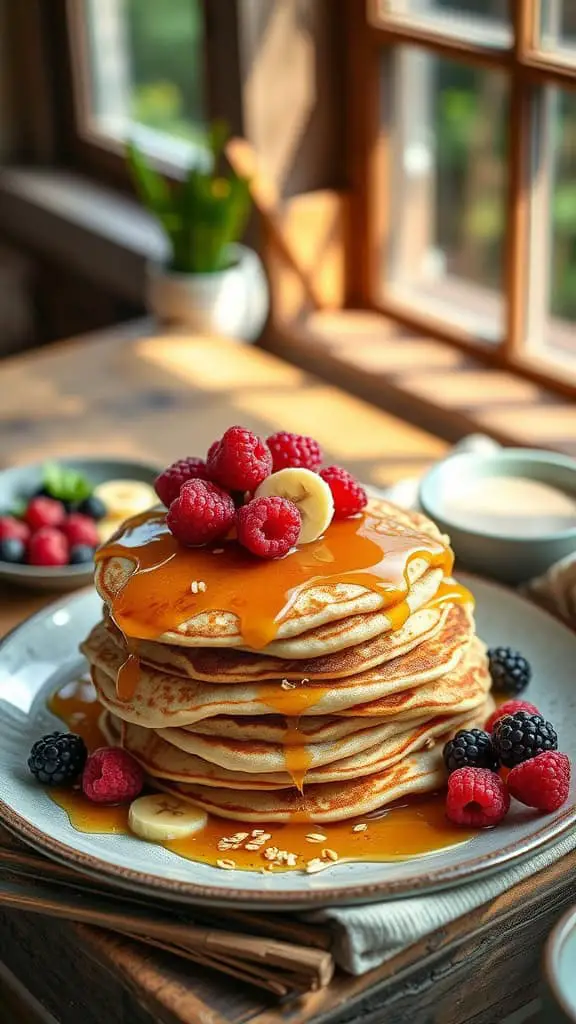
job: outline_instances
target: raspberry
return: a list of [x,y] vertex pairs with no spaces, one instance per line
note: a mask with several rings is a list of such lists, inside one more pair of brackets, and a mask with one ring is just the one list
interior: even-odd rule
[[273,463],[272,468],[273,472],[290,467],[302,467],[314,471],[318,470],[322,461],[322,451],[317,441],[310,437],[287,432],[278,432],[267,438],[267,444],[272,454]]
[[508,788],[511,795],[525,805],[544,811],[555,811],[565,803],[569,794],[571,770],[570,760],[565,754],[554,751],[549,751],[539,754],[534,758],[519,765],[511,770],[507,779]]
[[82,789],[86,797],[95,803],[114,804],[129,802],[138,796],[144,785],[144,773],[139,763],[124,749],[113,747],[103,747],[96,750],[88,757],[82,777]]
[[252,553],[262,558],[272,559],[283,556],[297,543],[302,524],[301,515],[296,505],[284,498],[277,496],[271,496],[254,499],[237,511],[237,529],[239,542]]
[[189,457],[177,461],[164,470],[156,479],[154,484],[156,492],[163,504],[167,507],[177,498],[184,483],[191,479],[208,479],[206,464],[205,460],[195,457]]
[[70,547],[81,546],[86,546],[94,548],[98,546],[100,542],[99,535],[94,520],[80,513],[71,513],[66,520],[62,528],[62,530],[68,541]]
[[210,446],[207,453],[206,460],[207,466],[209,462],[214,459],[217,451],[218,451],[220,444],[220,440],[215,440]]
[[233,426],[226,431],[217,446],[211,446],[207,462],[208,474],[211,479],[230,491],[253,491],[272,471],[272,456],[265,442],[252,432],[240,426]]
[[519,693],[528,686],[532,673],[531,667],[527,660],[518,652],[509,647],[498,647],[488,651],[489,665],[494,690],[502,692]]
[[30,528],[27,523],[12,516],[0,516],[0,540],[19,540],[26,545],[31,533]]
[[493,771],[497,770],[498,764],[493,748],[491,738],[488,733],[478,729],[468,730],[459,730],[455,735],[444,747],[443,756],[446,767],[450,773],[462,767],[469,767],[486,768]]
[[528,702],[519,700],[510,700],[497,707],[485,724],[485,731],[489,733],[492,732],[497,721],[501,718],[507,715],[512,715],[516,712],[522,710],[530,713],[539,715],[540,711],[536,706]]
[[539,714],[531,714],[525,711],[518,711],[511,715],[507,715],[499,719],[495,724],[492,735],[493,744],[502,764],[509,768],[513,768],[517,765],[534,757],[543,752],[557,749],[557,734],[552,725]]
[[61,531],[50,527],[42,527],[33,534],[29,542],[27,560],[29,564],[39,566],[61,566],[68,564],[68,544],[65,536]]
[[235,507],[232,498],[219,487],[208,481],[193,479],[182,485],[179,495],[171,504],[166,517],[167,525],[175,537],[183,544],[190,546],[204,545],[224,535],[234,523]]
[[505,817],[510,805],[510,796],[500,776],[488,769],[469,767],[463,767],[453,772],[448,778],[448,792],[446,806],[446,816],[453,822],[459,825],[478,827],[492,826],[497,824]]
[[329,486],[333,497],[335,510],[334,519],[342,519],[350,517],[358,513],[366,506],[368,499],[365,491],[352,475],[342,468],[335,466],[330,466],[320,471],[320,476]]
[[23,517],[33,532],[43,527],[58,527],[62,526],[65,520],[65,510],[61,502],[49,497],[39,497],[31,498]]

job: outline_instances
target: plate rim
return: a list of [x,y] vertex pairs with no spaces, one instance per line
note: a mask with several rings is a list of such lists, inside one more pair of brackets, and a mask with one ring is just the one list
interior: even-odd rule
[[[406,897],[437,891],[488,876],[503,867],[518,863],[535,852],[543,849],[561,837],[576,820],[576,804],[572,804],[551,822],[544,822],[542,827],[519,843],[517,839],[490,853],[483,854],[461,866],[457,864],[421,872],[409,879],[385,880],[303,890],[292,889],[279,891],[220,886],[163,877],[149,871],[142,871],[109,862],[55,838],[30,822],[0,797],[0,821],[13,833],[35,848],[62,863],[70,864],[86,874],[104,878],[118,887],[193,904],[222,903],[245,907],[256,906],[275,910],[347,905],[374,902],[379,899]],[[465,581],[477,579],[481,584],[527,605],[567,632],[576,644],[574,634],[565,623],[523,595],[492,581],[470,573],[462,573],[458,576]],[[41,608],[11,630],[0,641],[0,655],[6,643],[35,620],[44,618],[81,597],[86,597],[94,588],[87,587]],[[414,858],[414,864],[424,864],[427,858]]]

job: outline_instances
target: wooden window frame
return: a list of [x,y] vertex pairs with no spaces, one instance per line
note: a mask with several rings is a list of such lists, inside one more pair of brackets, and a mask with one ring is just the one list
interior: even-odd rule
[[[348,261],[348,303],[377,310],[411,328],[444,340],[462,349],[469,350],[489,364],[506,367],[572,397],[576,396],[576,368],[553,362],[529,349],[526,339],[528,295],[531,269],[528,261],[531,205],[532,133],[537,110],[536,88],[547,85],[576,91],[576,66],[537,48],[536,38],[540,9],[539,0],[511,0],[512,44],[499,49],[476,41],[446,35],[416,15],[379,12],[378,0],[348,0],[350,55],[349,71],[350,177],[354,189]],[[431,53],[468,64],[503,71],[509,76],[510,98],[504,276],[505,328],[499,344],[482,342],[469,331],[429,312],[410,309],[381,286],[381,258],[391,230],[390,177],[393,165],[392,142],[382,122],[379,106],[382,51],[404,46],[421,47]]]
[[[40,24],[45,37],[45,61],[50,71],[56,139],[52,153],[59,163],[78,170],[122,190],[132,191],[120,144],[102,137],[97,139],[81,127],[86,118],[83,108],[89,95],[89,83],[84,80],[88,65],[80,5],[82,0],[52,0],[44,7],[41,0],[27,0],[37,7],[36,24]],[[203,15],[205,46],[204,88],[207,120],[217,117],[225,118],[234,134],[242,134],[243,126],[238,0],[200,0]],[[174,165],[159,158],[155,162],[168,177],[177,178],[180,172]]]

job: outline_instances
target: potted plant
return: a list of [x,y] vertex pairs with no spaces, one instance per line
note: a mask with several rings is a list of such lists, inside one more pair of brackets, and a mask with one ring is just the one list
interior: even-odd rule
[[253,342],[259,335],[265,323],[269,307],[269,292],[263,267],[257,253],[239,242],[246,225],[251,204],[248,180],[220,167],[224,145],[229,134],[223,122],[215,122],[210,129],[206,166],[192,166],[182,181],[174,183],[162,176],[150,163],[134,142],[127,144],[127,162],[140,199],[159,222],[169,242],[169,258],[163,266],[150,265],[148,269],[147,301],[151,310],[161,322],[185,326],[196,332],[219,334]]

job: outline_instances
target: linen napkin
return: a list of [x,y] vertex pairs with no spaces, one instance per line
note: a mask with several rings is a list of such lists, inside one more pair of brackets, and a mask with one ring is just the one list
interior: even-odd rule
[[[576,848],[576,830],[557,842],[516,865],[482,879],[428,895],[400,898],[372,904],[340,908],[331,908],[304,915],[302,919],[329,927],[334,937],[333,955],[339,966],[349,973],[360,975],[390,959],[422,938],[480,906],[491,901],[516,884],[552,864]],[[542,577],[525,586],[524,591],[576,628],[576,553],[553,567]],[[405,507],[417,507],[419,479],[403,480],[381,495]],[[457,451],[491,451],[499,445],[484,435],[471,435],[455,447]]]

